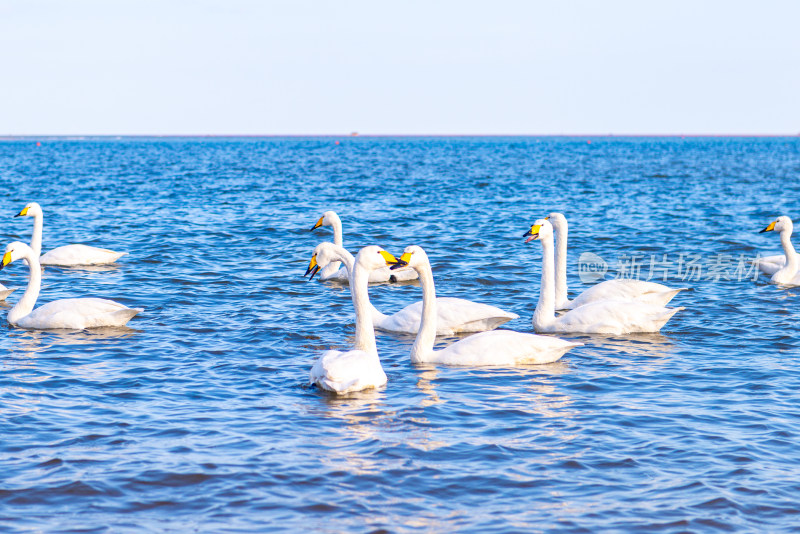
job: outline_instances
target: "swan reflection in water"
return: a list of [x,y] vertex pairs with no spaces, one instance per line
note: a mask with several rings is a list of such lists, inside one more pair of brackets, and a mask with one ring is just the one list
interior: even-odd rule
[[108,340],[115,340],[128,338],[145,331],[124,326],[107,326],[81,330],[66,330],[62,329],[42,330],[31,330],[9,327],[10,331],[8,338],[13,341],[13,346],[7,346],[6,350],[11,353],[18,352],[29,353],[33,356],[47,349],[55,346],[86,345]]
[[[448,397],[442,398],[436,388],[436,379],[443,370],[460,371],[468,372],[475,385],[485,381],[487,391],[493,394],[501,394],[506,398],[513,395],[515,400],[525,406],[525,410],[550,417],[556,417],[569,414],[559,414],[556,409],[568,407],[570,402],[569,397],[558,389],[556,385],[549,382],[550,378],[570,373],[573,369],[571,365],[562,359],[548,364],[531,365],[520,365],[512,367],[448,367],[429,364],[417,364],[413,366],[417,371],[417,387],[424,395],[419,406],[427,407],[448,402]],[[518,384],[502,385],[493,380],[499,377],[505,382],[512,377],[516,379],[530,379],[530,385],[522,390]],[[463,393],[456,393],[457,398]]]
[[39,368],[38,362],[41,357],[50,358],[55,356],[47,353],[54,347],[82,346],[74,351],[64,352],[64,348],[59,348],[56,357],[65,362],[61,376],[83,381],[100,382],[108,379],[109,375],[126,363],[105,356],[97,357],[97,353],[86,352],[85,346],[95,344],[102,347],[105,341],[126,339],[143,331],[126,327],[108,327],[82,331],[50,330],[25,330],[10,327],[0,347],[6,354],[0,362],[0,371],[8,380],[6,386],[0,388],[0,397],[3,401],[0,411],[1,416],[18,415],[38,410],[41,397],[48,397],[49,393],[42,390],[41,386],[28,387],[28,385],[53,379],[54,375]]
[[623,356],[642,356],[656,359],[670,356],[675,350],[675,345],[671,337],[658,333],[637,333],[633,334],[619,335],[585,334],[574,336],[575,340],[584,343],[583,352],[592,351],[592,352],[613,353]]
[[65,266],[49,265],[43,266],[43,273],[45,274],[50,270],[77,272],[85,271],[86,272],[114,272],[120,270],[121,266],[117,264],[105,264],[103,265],[81,265]]
[[[54,347],[60,347],[57,357],[69,362],[67,373],[83,379],[93,380],[107,376],[109,369],[119,367],[114,359],[104,358],[95,358],[96,353],[86,351],[84,347],[93,345],[104,346],[104,342],[129,338],[144,331],[122,326],[124,327],[104,327],[81,331],[63,330],[28,330],[9,327],[9,331],[1,347],[5,350],[6,355],[2,362],[5,372],[19,370],[23,373],[14,379],[27,382],[35,382],[51,378],[46,375],[29,375],[25,372],[36,368],[36,361]],[[65,352],[63,347],[80,346],[76,351]]]

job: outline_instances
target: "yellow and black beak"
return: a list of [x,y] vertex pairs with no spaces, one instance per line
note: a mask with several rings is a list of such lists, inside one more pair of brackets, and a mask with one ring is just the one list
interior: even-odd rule
[[381,255],[388,266],[392,266],[391,269],[398,261],[392,254],[387,251],[383,250],[382,250],[378,252]]
[[26,206],[21,212],[13,217],[26,216],[29,208]]
[[773,222],[769,224],[766,228],[760,231],[759,233],[762,233],[770,231],[774,231],[774,228],[777,221],[773,221]]
[[409,264],[411,257],[413,253],[409,252],[404,252],[399,259],[392,258],[393,262],[389,263],[387,260],[387,262],[390,266],[390,270],[395,270],[406,266]]
[[311,259],[307,270],[304,275],[305,277],[311,273],[310,281],[317,273],[320,269],[320,267],[317,263],[316,258],[316,254],[314,254]]
[[317,223],[309,230],[312,231],[322,226],[323,224],[324,215],[317,221]]
[[0,265],[0,269],[4,268],[6,266],[12,262],[11,253],[11,251],[8,251],[3,255],[2,262]]
[[527,238],[524,243],[530,242],[529,241],[538,239],[541,225],[533,225],[530,230],[529,230],[522,236]]

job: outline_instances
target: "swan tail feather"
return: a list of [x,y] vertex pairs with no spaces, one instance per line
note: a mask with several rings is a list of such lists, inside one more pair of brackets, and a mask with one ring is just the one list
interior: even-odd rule
[[16,291],[16,288],[12,288],[14,289],[10,289],[0,290],[0,301],[5,300],[9,295],[15,291]]
[[114,318],[114,322],[113,326],[124,326],[128,321],[141,312],[145,310],[142,308],[125,308],[114,312],[113,311],[110,315]]
[[658,299],[662,306],[664,306],[670,302],[679,292],[688,290],[688,288],[678,288],[665,291],[658,294]]

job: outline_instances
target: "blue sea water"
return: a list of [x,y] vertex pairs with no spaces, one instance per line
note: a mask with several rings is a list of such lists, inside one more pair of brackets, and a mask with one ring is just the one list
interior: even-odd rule
[[[800,530],[800,290],[780,288],[735,269],[744,258],[781,252],[776,234],[757,233],[778,215],[800,216],[800,138],[342,138],[160,139],[13,140],[0,142],[0,232],[5,242],[30,239],[32,219],[12,217],[29,201],[38,201],[45,211],[44,250],[73,242],[129,252],[115,267],[91,269],[45,268],[40,302],[74,296],[99,296],[146,309],[125,328],[82,332],[30,332],[6,326],[0,342],[0,532],[272,531],[369,532],[788,532]],[[528,333],[538,296],[541,248],[521,238],[534,220],[558,209],[570,219],[569,282],[573,294],[587,287],[578,276],[579,254],[591,251],[609,264],[608,277],[639,267],[643,279],[656,259],[673,287],[691,287],[670,304],[684,307],[658,335],[562,336],[585,343],[552,365],[477,369],[410,364],[411,337],[378,333],[378,349],[389,380],[385,388],[338,398],[307,386],[308,372],[320,352],[352,342],[354,319],[348,289],[302,278],[315,244],[332,239],[329,227],[308,232],[323,211],[332,209],[341,215],[348,250],[375,243],[398,255],[409,243],[423,246],[431,257],[439,295],[462,297],[499,306],[521,316],[504,327]],[[393,310],[422,297],[417,285],[376,285],[369,292],[378,309]],[[24,288],[28,268],[17,261],[0,272],[0,283]]]

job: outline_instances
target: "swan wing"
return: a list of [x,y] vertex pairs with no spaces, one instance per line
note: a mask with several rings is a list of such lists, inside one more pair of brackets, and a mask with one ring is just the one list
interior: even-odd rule
[[659,306],[664,306],[679,292],[687,288],[673,289],[659,283],[635,280],[608,280],[595,285],[586,290],[568,304],[565,309],[575,309],[590,303],[608,300],[636,300]]
[[74,299],[62,299],[45,304],[35,309],[17,322],[18,326],[31,329],[82,329],[109,326],[123,326],[134,316],[144,310],[136,308],[131,308],[110,300],[95,298],[78,298]]
[[644,332],[658,332],[673,315],[684,308],[667,308],[633,300],[629,301],[619,300],[607,300],[588,304],[570,311],[555,319],[553,331],[579,333],[621,334]]
[[[445,297],[437,297],[437,335],[450,335],[462,332],[479,332],[493,329],[511,320],[518,318],[516,314],[510,313],[496,307],[459,298]],[[376,323],[376,327],[388,331],[408,333],[417,333],[420,326],[423,305],[422,301],[418,301]]]
[[786,259],[785,255],[782,254],[778,255],[774,255],[757,258],[752,261],[761,272],[767,275],[774,275],[779,270],[784,267],[786,263]]
[[521,333],[508,330],[496,330],[472,335],[435,352],[431,358],[426,361],[448,365],[477,366],[505,366],[527,364],[546,364],[559,360],[568,350],[581,344],[560,339],[556,337]]
[[348,393],[383,386],[388,380],[377,358],[362,350],[338,351],[331,350],[323,353],[311,369],[309,377],[310,384],[315,384],[320,388],[340,394]]
[[59,247],[52,250],[41,256],[40,261],[41,265],[68,266],[97,265],[113,263],[126,253],[117,252],[110,250],[78,244],[72,244]]

